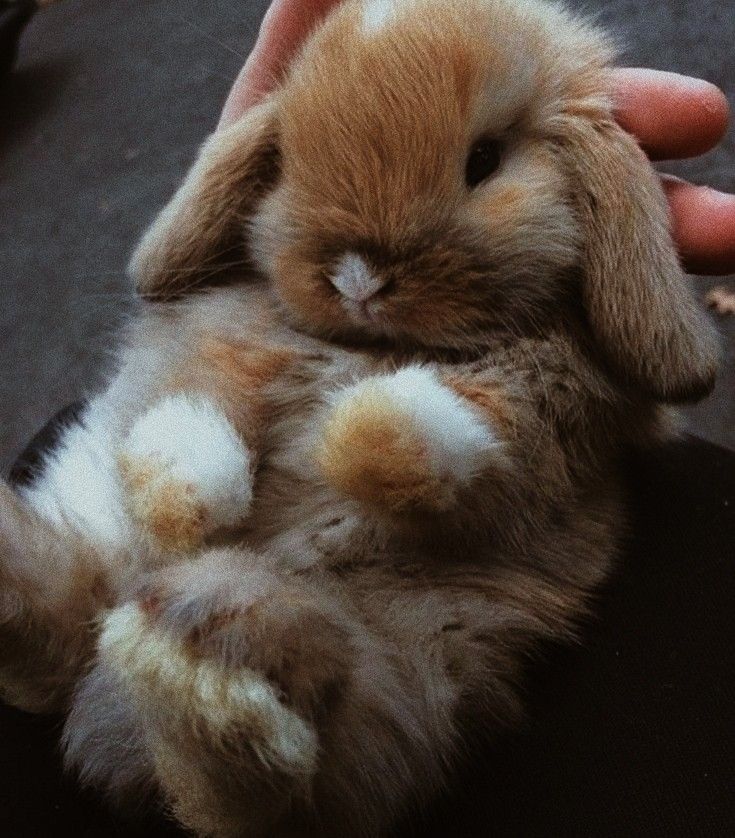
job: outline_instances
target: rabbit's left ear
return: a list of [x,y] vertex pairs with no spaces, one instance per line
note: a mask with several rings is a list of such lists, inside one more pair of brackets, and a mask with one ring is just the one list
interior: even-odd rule
[[144,236],[130,262],[129,269],[140,295],[151,300],[170,300],[211,281],[229,265],[246,265],[245,234],[247,222],[257,202],[276,180],[280,163],[277,142],[277,98],[273,97],[253,108],[235,124],[212,135],[202,147],[198,159],[180,188]]
[[713,388],[719,352],[718,339],[714,326],[695,300],[691,283],[683,273],[670,232],[667,203],[658,177],[635,140],[608,118],[590,119],[570,117],[561,143],[576,174],[579,209],[584,227],[583,296],[587,315],[598,346],[618,377],[650,396],[665,402],[685,402],[701,398]]

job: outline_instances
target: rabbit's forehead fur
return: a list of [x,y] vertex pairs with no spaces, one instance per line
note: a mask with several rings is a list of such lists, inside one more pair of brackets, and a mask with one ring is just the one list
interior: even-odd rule
[[[462,345],[524,314],[537,318],[538,309],[559,291],[561,275],[569,276],[578,254],[580,234],[568,195],[570,184],[553,146],[554,122],[569,109],[606,108],[600,79],[609,53],[601,37],[553,5],[515,0],[374,0],[346,3],[308,43],[279,94],[278,127],[282,177],[253,220],[252,249],[288,307],[306,327],[321,332],[398,337],[429,344]],[[464,171],[472,144],[484,136],[500,140],[503,152],[500,170],[478,190],[468,190]],[[344,265],[351,272],[345,281],[360,289],[379,288],[369,318],[338,293]]]
[[[519,123],[528,130],[548,131],[547,122],[564,110],[600,98],[600,72],[612,55],[602,35],[552,3],[522,0],[352,0],[333,16],[309,43],[294,66],[284,92],[282,113],[283,145],[293,153],[286,161],[325,171],[324,166],[356,168],[355,159],[405,166],[410,159],[416,172],[424,165],[439,168],[436,160],[482,132],[500,133]],[[416,152],[419,158],[406,158],[405,151]],[[372,21],[380,14],[380,27]]]

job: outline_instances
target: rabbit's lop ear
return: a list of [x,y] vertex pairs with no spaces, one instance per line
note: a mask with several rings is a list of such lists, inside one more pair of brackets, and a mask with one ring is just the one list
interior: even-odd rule
[[571,156],[570,163],[578,178],[577,189],[585,238],[582,279],[584,304],[594,336],[614,374],[636,389],[664,402],[681,402],[699,399],[713,388],[719,351],[717,334],[708,316],[697,304],[691,283],[681,269],[670,232],[667,203],[658,177],[634,139],[606,117],[594,121],[575,117],[563,142]]
[[231,127],[217,132],[206,141],[194,166],[173,198],[160,214],[143,238],[132,258],[129,269],[139,293],[145,298],[159,300],[173,299],[207,282],[212,283],[228,267],[246,266],[245,239],[246,224],[258,200],[277,178],[280,163],[277,145],[277,108],[275,96],[250,111]]

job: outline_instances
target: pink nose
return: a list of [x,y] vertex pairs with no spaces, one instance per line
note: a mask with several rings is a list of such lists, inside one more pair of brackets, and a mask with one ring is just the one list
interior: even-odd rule
[[372,297],[385,286],[386,280],[377,275],[367,264],[363,258],[353,253],[347,253],[342,257],[330,279],[335,288],[347,299],[357,302],[364,302]]

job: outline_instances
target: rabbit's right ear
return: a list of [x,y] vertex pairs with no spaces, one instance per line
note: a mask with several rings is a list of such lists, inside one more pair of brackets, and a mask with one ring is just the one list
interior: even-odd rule
[[246,113],[237,123],[212,135],[205,143],[194,166],[173,198],[146,233],[131,259],[129,269],[140,295],[150,300],[170,300],[212,281],[225,268],[234,264],[246,264],[245,235],[247,222],[258,201],[276,180],[280,164],[277,140],[277,98],[273,96]]

